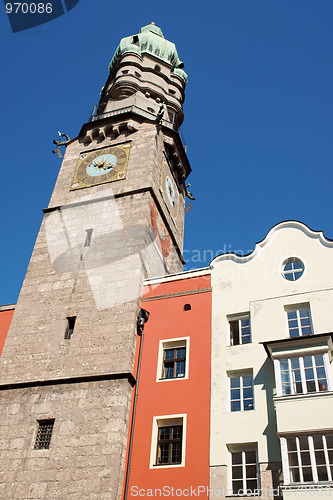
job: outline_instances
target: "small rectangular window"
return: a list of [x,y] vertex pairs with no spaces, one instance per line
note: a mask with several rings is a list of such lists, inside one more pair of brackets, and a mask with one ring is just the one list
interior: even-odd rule
[[229,319],[230,335],[230,345],[237,345],[251,343],[252,341],[251,335],[251,331],[250,316],[245,314],[244,316],[237,318],[233,318]]
[[74,330],[75,322],[76,322],[76,318],[75,316],[73,317],[67,317],[67,326],[65,334],[65,339],[70,339],[73,334]]
[[157,374],[156,381],[166,381],[186,379],[188,378],[189,370],[189,337],[180,338],[165,340],[161,340],[159,344],[159,351],[157,363]]
[[168,348],[164,349],[163,370],[163,374],[162,378],[166,379],[184,377],[185,375],[186,348],[185,345],[184,347]]
[[292,308],[288,307],[286,311],[287,313],[288,324],[289,336],[292,337],[310,335],[313,333],[312,329],[310,309],[310,305],[305,305],[298,307]]
[[91,229],[87,229],[86,232],[86,237],[84,247],[89,247],[90,245],[93,231],[92,227]]
[[246,373],[248,374],[236,375],[229,375],[230,385],[230,411],[246,411],[254,409],[254,397],[253,378],[252,374]]
[[36,438],[34,449],[49,449],[54,423],[55,419],[50,419],[46,420],[42,420],[38,421],[38,425],[39,425]]

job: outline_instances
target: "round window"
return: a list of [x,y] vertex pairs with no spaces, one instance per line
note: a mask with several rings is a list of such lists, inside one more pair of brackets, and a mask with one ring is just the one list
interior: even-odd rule
[[299,279],[303,274],[304,270],[304,266],[303,262],[299,259],[295,257],[291,257],[293,258],[289,258],[283,263],[282,270],[282,274],[284,278],[290,281],[295,281]]

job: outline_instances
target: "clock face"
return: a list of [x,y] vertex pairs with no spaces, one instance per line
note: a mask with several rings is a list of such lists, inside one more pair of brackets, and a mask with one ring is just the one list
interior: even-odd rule
[[129,155],[131,143],[113,146],[93,151],[82,153],[79,158],[71,187],[71,190],[83,188],[114,181],[120,180],[126,178]]
[[172,175],[168,164],[163,154],[163,160],[161,172],[161,178],[160,189],[169,211],[172,217],[176,218],[178,216],[179,202],[179,195],[178,188],[174,180]]

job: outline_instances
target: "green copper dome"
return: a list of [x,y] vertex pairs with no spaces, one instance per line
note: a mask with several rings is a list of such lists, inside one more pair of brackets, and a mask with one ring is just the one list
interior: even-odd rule
[[187,84],[187,74],[182,69],[184,65],[179,59],[175,44],[165,39],[161,29],[152,23],[143,27],[142,27],[139,34],[131,36],[121,39],[118,47],[109,65],[109,71],[111,72],[118,60],[126,53],[133,52],[140,55],[145,53],[150,54],[159,59],[173,66],[174,72]]

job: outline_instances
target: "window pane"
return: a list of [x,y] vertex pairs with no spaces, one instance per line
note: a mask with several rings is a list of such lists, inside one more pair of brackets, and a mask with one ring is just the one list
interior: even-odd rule
[[243,379],[243,387],[252,387],[253,383],[253,377],[251,376],[244,376]]
[[164,352],[164,359],[168,360],[169,359],[174,359],[174,349],[166,349]]
[[245,451],[246,463],[247,464],[255,464],[256,462],[256,452],[254,451]]
[[243,393],[244,399],[253,399],[253,389],[254,388],[251,387],[243,389]]
[[315,454],[316,460],[316,464],[319,465],[326,465],[325,456],[324,451],[316,451]]
[[180,361],[176,362],[176,377],[186,376],[185,375],[185,361]]
[[230,321],[230,329],[231,345],[239,345],[239,321],[237,320],[235,321]]
[[163,444],[159,444],[158,449],[158,463],[162,464],[164,463],[168,463],[168,454],[169,444],[167,443]]
[[240,377],[236,377],[238,378],[230,378],[230,382],[231,388],[240,388]]
[[172,427],[172,439],[181,439],[182,435],[182,427],[180,426],[176,426],[178,427]]
[[321,481],[326,481],[328,480],[328,476],[326,466],[321,466],[317,467],[318,480]]
[[312,335],[312,329],[309,325],[308,327],[302,327],[302,335]]
[[241,411],[241,404],[240,400],[236,401],[231,401],[231,411]]
[[290,471],[290,476],[291,482],[300,482],[300,478],[299,469],[297,468],[292,468],[291,466]]
[[177,351],[177,356],[178,360],[180,358],[185,358],[186,354],[186,349],[184,348],[178,348]]
[[172,455],[171,462],[174,463],[181,463],[181,443],[175,442],[177,443],[172,443]]
[[300,311],[300,316],[301,318],[308,317],[309,319],[310,315],[310,311],[307,307],[306,309],[302,309],[298,310]]
[[307,481],[313,481],[312,471],[311,467],[302,467],[303,476],[303,480],[306,482]]
[[246,477],[249,478],[256,478],[257,473],[256,466],[257,465],[247,465],[246,468]]
[[290,452],[288,455],[289,465],[292,466],[298,466],[298,457],[297,452]]
[[243,490],[243,482],[241,481],[232,481],[233,494],[237,495],[239,491]]
[[251,490],[247,492],[249,495],[250,491],[255,492],[253,491],[257,489],[257,481],[256,479],[246,480],[246,489]]
[[303,451],[305,452],[301,452],[301,459],[302,465],[311,465],[310,454],[308,451]]
[[287,313],[288,319],[297,319],[297,312],[295,311],[291,311]]
[[241,479],[243,476],[243,472],[242,466],[234,466],[232,470],[232,475],[233,479]]
[[231,400],[240,400],[240,396],[241,392],[240,394],[240,389],[231,389]]
[[297,450],[296,445],[296,439],[294,438],[288,438],[287,441],[287,445],[288,451],[295,451]]
[[248,399],[250,400],[244,400],[244,409],[245,411],[254,409],[253,399]]
[[232,465],[242,464],[242,453],[240,452],[236,452],[232,453]]
[[325,436],[326,438],[327,447],[330,449],[333,449],[333,434],[328,434]]
[[169,439],[170,437],[170,429],[169,427],[159,428],[159,438],[160,440]]

